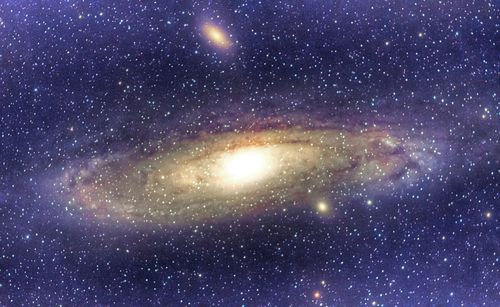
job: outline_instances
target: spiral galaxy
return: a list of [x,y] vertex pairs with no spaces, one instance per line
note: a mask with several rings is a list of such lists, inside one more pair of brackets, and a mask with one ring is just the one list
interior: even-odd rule
[[499,57],[500,1],[396,1],[378,0],[356,1],[174,1],[0,0],[0,306],[500,306],[500,140]]
[[71,199],[70,203],[85,207],[99,215],[111,215],[136,221],[152,221],[163,224],[178,224],[240,216],[259,208],[270,210],[289,205],[308,204],[316,199],[328,197],[363,186],[388,186],[410,181],[434,159],[432,153],[421,155],[424,151],[411,142],[406,142],[381,129],[313,128],[290,127],[279,129],[274,128],[257,131],[227,132],[202,135],[189,139],[174,141],[149,157],[133,158],[131,154],[113,155],[91,159],[79,167],[68,170],[61,177],[58,184],[61,194]]

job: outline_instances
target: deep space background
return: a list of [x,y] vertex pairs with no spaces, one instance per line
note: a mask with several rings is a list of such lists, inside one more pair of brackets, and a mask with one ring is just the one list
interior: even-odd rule
[[[291,306],[500,306],[500,185],[499,16],[498,1],[205,1],[44,1],[4,0],[0,2],[0,305],[52,305]],[[60,172],[74,162],[121,152],[155,152],[160,140],[247,128],[248,118],[273,120],[288,114],[319,114],[330,121],[354,122],[362,126],[382,125],[400,135],[417,135],[444,148],[437,165],[415,182],[389,192],[344,190],[342,199],[332,199],[332,214],[324,218],[311,204],[223,219],[177,226],[129,222],[113,216],[101,220],[83,207],[71,206],[53,193],[52,184]],[[228,51],[214,48],[199,31],[202,23],[211,19],[229,34],[233,45]]]

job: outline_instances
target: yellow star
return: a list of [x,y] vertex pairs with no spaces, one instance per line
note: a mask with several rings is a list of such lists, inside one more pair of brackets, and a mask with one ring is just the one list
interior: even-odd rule
[[328,204],[324,201],[321,201],[317,203],[317,209],[319,213],[324,213],[328,212],[330,208]]

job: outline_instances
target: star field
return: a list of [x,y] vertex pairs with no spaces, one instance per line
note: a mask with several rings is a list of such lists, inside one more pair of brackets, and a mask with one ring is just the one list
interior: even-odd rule
[[495,1],[83,1],[44,1],[4,0],[0,4],[0,306],[98,305],[225,306],[496,306],[500,305],[500,124],[498,40],[499,10]]

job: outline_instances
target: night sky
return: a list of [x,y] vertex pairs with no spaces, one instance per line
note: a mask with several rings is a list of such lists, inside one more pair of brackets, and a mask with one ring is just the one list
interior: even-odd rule
[[499,48],[500,12],[497,1],[348,1],[197,1],[1,0],[0,5],[0,306],[71,306],[152,306],[500,306],[500,149]]

